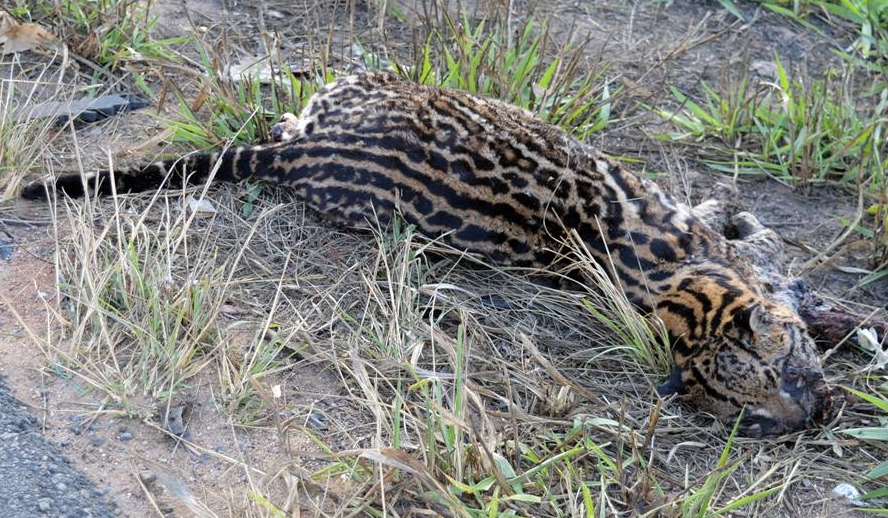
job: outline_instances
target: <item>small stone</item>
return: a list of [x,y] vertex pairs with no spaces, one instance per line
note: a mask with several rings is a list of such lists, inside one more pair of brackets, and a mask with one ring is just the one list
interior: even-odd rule
[[152,473],[154,472],[146,469],[139,472],[139,478],[143,483],[147,485],[151,484],[156,481],[156,474]]
[[832,491],[834,495],[844,499],[850,504],[857,507],[862,507],[866,504],[861,499],[861,493],[856,487],[848,483],[840,483],[834,487]]
[[50,498],[40,498],[38,501],[38,508],[42,513],[47,513],[51,510],[52,506],[52,502]]
[[322,415],[317,414],[313,412],[310,412],[307,417],[307,424],[316,430],[323,431],[327,430],[327,425]]
[[185,433],[184,412],[184,405],[178,405],[171,408],[166,421],[167,428],[173,435],[181,436]]
[[102,446],[104,443],[104,439],[100,437],[93,437],[92,441],[91,441],[93,446],[96,447]]
[[753,61],[750,66],[751,70],[764,78],[771,79],[776,78],[778,74],[778,70],[776,64],[771,61],[759,60],[761,61]]
[[133,439],[133,435],[129,432],[124,431],[118,434],[118,438],[119,440],[124,442],[129,441]]

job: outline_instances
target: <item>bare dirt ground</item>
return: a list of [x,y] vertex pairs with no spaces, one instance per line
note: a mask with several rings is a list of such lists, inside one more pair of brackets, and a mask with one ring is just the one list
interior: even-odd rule
[[[263,379],[271,407],[249,422],[238,422],[215,389],[214,371],[207,370],[189,381],[189,389],[168,401],[145,394],[139,403],[123,409],[79,375],[47,360],[40,346],[57,335],[58,315],[65,317],[56,285],[54,234],[42,207],[20,203],[0,216],[1,225],[19,245],[9,259],[0,260],[0,370],[13,390],[43,420],[46,436],[64,446],[73,461],[109,492],[124,516],[211,516],[205,510],[238,517],[255,511],[258,493],[284,509],[289,500],[292,515],[336,514],[356,489],[345,474],[318,484],[307,475],[325,465],[328,453],[313,437],[323,436],[323,444],[338,452],[376,444],[375,426],[340,367],[309,351],[295,357],[288,368]],[[626,89],[615,110],[614,122],[594,143],[611,154],[642,159],[640,169],[670,173],[664,181],[677,195],[698,201],[720,177],[701,164],[684,147],[654,138],[669,128],[640,109],[640,104],[666,104],[668,84],[690,93],[700,92],[702,82],[717,83],[737,67],[748,67],[763,80],[771,80],[769,64],[776,50],[786,66],[815,78],[839,62],[828,39],[841,37],[825,25],[820,37],[750,3],[739,3],[749,22],[739,22],[713,2],[564,2],[552,0],[536,13],[549,16],[554,37],[577,42],[588,36],[588,67],[607,63],[610,73]],[[215,34],[224,31],[242,58],[263,54],[261,33],[279,33],[294,62],[302,59],[304,48],[333,34],[337,53],[356,40],[396,54],[409,47],[409,25],[387,19],[384,33],[377,31],[377,6],[356,2],[218,2],[203,0],[186,4],[158,1],[158,37],[179,35],[191,30],[189,20]],[[825,433],[796,440],[740,443],[750,477],[774,466],[788,478],[805,473],[763,516],[855,516],[853,508],[830,497],[829,491],[838,481],[854,481],[857,443]],[[739,192],[748,208],[790,242],[794,270],[845,230],[838,217],[853,217],[858,201],[842,192],[819,190],[802,194],[771,181],[739,181]],[[157,134],[159,125],[144,114],[131,114],[79,131],[76,143],[66,134],[55,136],[47,152],[47,163],[61,169],[77,155],[92,169],[108,161],[104,149],[120,150]],[[360,283],[352,256],[373,257],[374,237],[335,232],[306,215],[299,244],[305,264],[329,260],[322,273],[334,283]],[[866,268],[862,251],[851,248],[831,262],[803,273],[824,294],[874,307],[884,307],[888,299],[888,281],[851,290],[861,275],[835,266]],[[705,425],[700,433],[688,439],[679,408],[662,421],[661,452],[690,452],[681,462],[674,460],[677,481],[685,469],[704,471],[719,452],[722,427]],[[642,375],[620,364],[616,390],[593,403],[615,415],[631,400],[630,418],[643,423],[649,409],[649,384],[626,381]],[[494,326],[533,329],[555,359],[573,356],[570,330],[546,328],[548,322],[526,322],[523,309],[480,318],[496,321]],[[246,348],[260,317],[244,318],[229,317],[231,349]],[[504,280],[473,271],[455,273],[458,282],[481,282],[477,292],[495,293]],[[188,430],[183,443],[165,430],[165,415],[181,408]],[[567,364],[564,371],[594,386],[596,372]],[[412,21],[422,21],[422,11],[407,1],[398,4]],[[326,339],[320,325],[307,331],[322,345]],[[858,415],[854,426],[874,425],[875,418]],[[511,3],[515,16],[526,15],[524,2]],[[485,1],[468,9],[483,18]],[[316,316],[333,310],[316,302]],[[501,2],[490,2],[489,9],[503,11]],[[854,362],[856,357],[843,355],[840,363]],[[435,271],[450,274],[447,262]],[[303,214],[287,212],[281,216],[301,218]],[[780,456],[793,458],[779,465]]]

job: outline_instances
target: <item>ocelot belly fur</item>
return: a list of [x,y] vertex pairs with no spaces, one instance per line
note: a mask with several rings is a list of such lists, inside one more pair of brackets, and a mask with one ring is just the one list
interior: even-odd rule
[[[298,118],[288,114],[274,130],[281,142],[189,155],[115,173],[59,176],[47,190],[77,197],[89,188],[100,194],[134,192],[206,181],[217,163],[214,180],[231,182],[250,177],[292,187],[308,206],[340,223],[361,226],[370,221],[386,222],[396,213],[431,237],[440,236],[456,248],[485,255],[495,262],[556,268],[561,259],[567,229],[576,232],[598,261],[606,266],[638,309],[661,317],[672,338],[676,369],[660,388],[660,394],[678,393],[694,405],[729,423],[744,409],[742,428],[747,435],[780,434],[832,416],[835,391],[825,383],[815,346],[795,310],[763,288],[741,249],[693,212],[651,182],[636,175],[556,127],[515,106],[457,91],[420,86],[386,72],[372,72],[342,78],[322,88],[306,105]],[[24,198],[43,198],[49,194],[43,183],[35,182],[24,189]]]

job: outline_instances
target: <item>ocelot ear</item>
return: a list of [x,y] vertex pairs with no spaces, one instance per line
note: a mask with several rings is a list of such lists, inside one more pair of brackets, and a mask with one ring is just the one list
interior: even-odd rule
[[770,327],[774,324],[775,320],[766,307],[759,303],[755,303],[748,308],[749,320],[749,327],[754,335],[766,334],[770,332]]
[[675,394],[681,395],[687,393],[687,387],[685,383],[683,375],[684,371],[680,368],[675,368],[667,380],[657,387],[657,393],[662,397],[666,397]]

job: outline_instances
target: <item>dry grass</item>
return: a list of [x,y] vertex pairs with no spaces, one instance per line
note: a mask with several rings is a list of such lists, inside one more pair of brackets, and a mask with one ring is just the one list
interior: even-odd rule
[[[93,420],[120,417],[143,423],[157,435],[157,450],[179,449],[213,459],[231,473],[223,489],[191,480],[187,460],[131,457],[131,475],[158,516],[171,499],[193,516],[369,515],[443,515],[606,516],[625,515],[702,516],[740,512],[747,516],[807,516],[832,513],[828,487],[861,476],[860,466],[881,460],[858,443],[824,428],[768,441],[727,438],[731,430],[673,402],[660,402],[652,389],[668,372],[668,356],[651,329],[589,260],[576,263],[599,285],[581,292],[552,288],[554,275],[492,266],[431,241],[403,226],[360,232],[332,229],[283,191],[257,193],[253,187],[233,186],[77,203],[60,200],[52,205],[60,297],[48,332],[32,330],[53,371],[94,393],[96,404],[84,412]],[[29,128],[0,126],[16,138],[7,145],[27,160],[7,182],[13,190],[22,173],[48,158],[33,143],[72,148],[55,162],[105,164],[96,142],[131,136],[107,127],[91,142],[66,141],[70,134],[31,133]],[[210,398],[228,424],[233,451],[217,452],[211,440],[172,434],[165,420],[174,408]],[[703,21],[639,77],[639,81],[715,36],[702,33]],[[630,83],[617,120],[621,130],[634,130],[638,122],[629,107],[654,95]],[[623,67],[635,56],[651,57],[658,50],[618,37],[626,52],[613,59]],[[199,215],[188,208],[188,197],[207,198],[217,212]],[[874,419],[864,413],[847,411],[833,427]],[[329,31],[328,45],[354,43],[354,34]],[[380,6],[349,25],[386,21]],[[245,453],[258,436],[266,442],[262,457]],[[379,55],[396,54],[399,43],[385,41]],[[196,432],[205,424],[195,410],[190,422]],[[167,495],[158,497],[153,484],[165,486]],[[13,97],[31,102],[18,88]],[[148,468],[156,480],[139,477]]]
[[50,132],[51,121],[44,119],[29,119],[27,115],[31,107],[42,102],[64,100],[70,93],[58,87],[67,71],[66,61],[63,55],[55,55],[39,63],[23,61],[16,58],[6,58],[7,62],[2,68],[6,76],[0,78],[0,187],[3,200],[15,198],[24,178],[43,169],[41,148],[44,146]]

